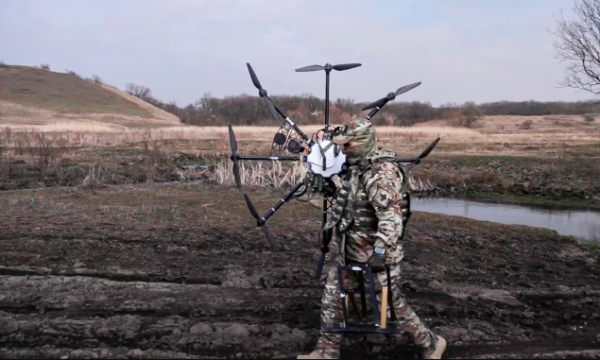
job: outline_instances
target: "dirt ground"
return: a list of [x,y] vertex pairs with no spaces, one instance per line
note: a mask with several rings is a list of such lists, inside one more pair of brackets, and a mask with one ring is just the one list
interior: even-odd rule
[[[276,252],[269,251],[267,240],[255,224],[236,188],[214,185],[168,184],[112,186],[95,191],[77,188],[5,191],[0,197],[0,358],[290,358],[312,349],[318,336],[320,300],[324,283],[313,279],[318,255],[319,210],[298,202],[287,204],[268,222],[279,246]],[[445,358],[600,358],[600,254],[552,231],[519,226],[508,226],[440,215],[414,213],[405,242],[406,256],[403,268],[402,289],[410,304],[433,330],[445,336],[450,344]],[[384,338],[355,336],[346,337],[342,358],[415,358],[415,350],[402,344],[388,344]],[[245,189],[261,214],[276,202],[282,193],[264,189]]]

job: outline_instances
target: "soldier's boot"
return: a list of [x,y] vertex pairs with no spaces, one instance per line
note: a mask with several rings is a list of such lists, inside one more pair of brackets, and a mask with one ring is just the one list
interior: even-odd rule
[[297,359],[340,359],[340,352],[339,352],[341,336],[338,334],[333,335],[322,335],[317,342],[317,346],[310,354],[304,355],[299,355]]
[[447,344],[446,340],[440,336],[435,335],[436,339],[436,340],[434,344],[431,349],[424,351],[423,355],[423,359],[441,359],[446,350]]

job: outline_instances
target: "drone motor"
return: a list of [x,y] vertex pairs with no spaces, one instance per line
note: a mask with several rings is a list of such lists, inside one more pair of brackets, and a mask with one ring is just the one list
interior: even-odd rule
[[287,146],[287,150],[291,153],[297,154],[303,151],[304,149],[301,143],[298,141],[294,139],[290,139]]

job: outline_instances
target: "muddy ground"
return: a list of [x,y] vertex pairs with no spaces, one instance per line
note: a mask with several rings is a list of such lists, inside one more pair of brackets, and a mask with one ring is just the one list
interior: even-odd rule
[[[213,185],[149,184],[88,189],[76,188],[0,192],[0,358],[293,358],[300,353],[310,351],[318,337],[320,300],[324,283],[313,278],[319,251],[318,239],[319,210],[302,203],[287,203],[269,222],[278,244],[277,252],[269,251],[268,242],[248,212],[241,194],[231,187]],[[572,240],[552,231],[519,226],[509,226],[440,215],[414,213],[405,242],[406,254],[401,285],[408,302],[433,330],[445,336],[449,342],[447,358],[600,358],[600,278],[599,253],[582,247]],[[342,353],[343,358],[415,358],[415,350],[403,344],[388,344],[377,336],[363,340],[362,336],[347,336]],[[281,196],[281,192],[245,188],[260,212],[265,212]]]

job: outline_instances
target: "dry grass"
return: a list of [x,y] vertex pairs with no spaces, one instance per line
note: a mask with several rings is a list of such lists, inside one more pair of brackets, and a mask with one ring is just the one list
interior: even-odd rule
[[[582,131],[573,131],[574,126],[565,128],[561,133],[552,128],[544,128],[532,120],[532,129],[506,132],[501,130],[495,132],[489,127],[469,129],[446,126],[435,126],[431,123],[410,127],[394,127],[386,126],[377,128],[377,135],[380,146],[406,154],[413,154],[420,151],[435,138],[440,137],[441,141],[436,149],[436,153],[460,154],[489,154],[553,156],[557,149],[563,149],[567,146],[574,146],[600,143],[600,126],[581,125]],[[121,125],[115,119],[115,123],[92,120],[79,120],[75,121],[60,121],[31,125],[8,125],[12,132],[17,133],[22,131],[49,133],[62,136],[68,146],[117,146],[152,141],[165,142],[164,147],[184,151],[194,151],[205,154],[223,154],[229,152],[229,136],[227,127],[202,127],[182,125],[176,126],[166,126],[162,121],[161,126],[141,128]],[[236,126],[234,129],[241,154],[269,154],[273,136],[279,127]],[[311,134],[319,130],[320,126],[301,126],[304,132]]]
[[[558,134],[575,133],[600,132],[600,123],[586,124],[582,115],[559,115],[537,116],[526,116],[500,115],[498,116],[486,116],[476,123],[474,130],[484,134],[518,134],[541,133],[550,134],[554,133]],[[449,126],[453,120],[435,120],[420,124],[419,127],[432,127]],[[526,122],[532,122],[528,130],[522,126]]]
[[8,66],[0,69],[0,82],[2,86],[0,90],[0,100],[36,108],[40,108],[58,112],[77,113],[110,113],[146,117],[150,118],[151,114],[136,104],[117,94],[107,90],[92,81],[87,81],[76,76],[29,67],[17,66]]
[[148,103],[108,85],[101,84],[72,75],[23,66],[8,66],[0,68],[0,116],[2,124],[16,126],[43,125],[58,121],[96,121],[131,127],[146,127],[169,126],[180,124],[179,119],[175,116],[155,107]]
[[[308,170],[307,163],[297,162],[284,165],[280,162],[241,162],[240,164],[240,175],[242,186],[254,186],[280,188],[288,188],[294,186],[305,177]],[[220,160],[215,167],[215,181],[220,184],[225,185],[234,185],[233,164],[231,160]],[[417,192],[430,191],[436,189],[428,179],[424,181],[420,178],[411,175],[408,182],[413,192]],[[334,180],[339,187],[341,187],[339,180],[336,176]]]

